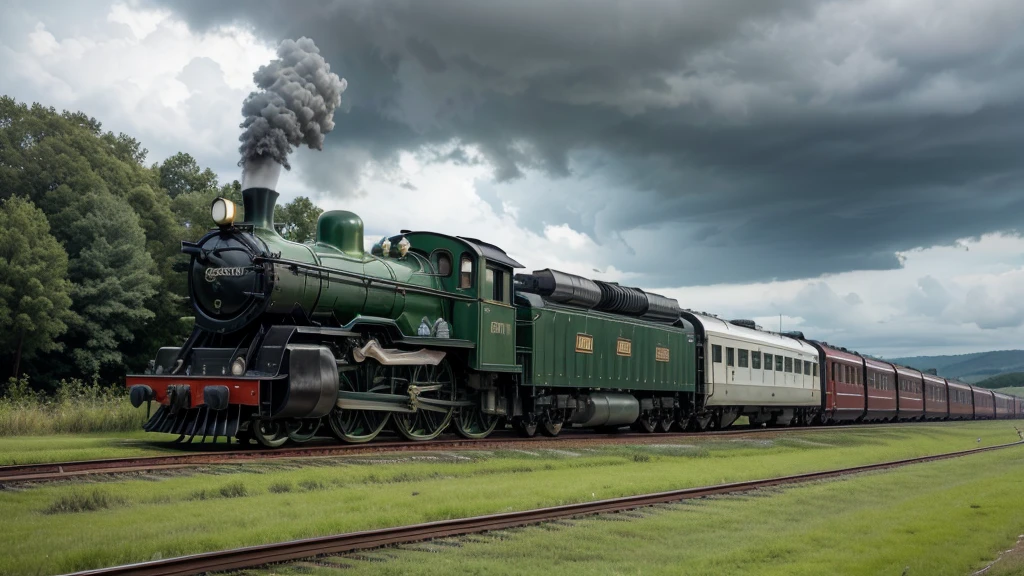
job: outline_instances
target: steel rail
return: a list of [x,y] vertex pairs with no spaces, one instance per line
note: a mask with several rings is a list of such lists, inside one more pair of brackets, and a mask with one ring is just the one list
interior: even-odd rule
[[619,511],[703,497],[728,494],[831,478],[965,456],[1022,445],[1024,441],[865,465],[765,479],[720,484],[544,508],[356,532],[219,551],[78,572],[71,576],[178,576],[247,568],[324,555],[344,553],[381,547],[528,525],[552,520]]
[[[589,442],[615,444],[622,443],[643,443],[665,439],[752,435],[837,430],[845,427],[828,426],[796,427],[791,426],[775,428],[741,428],[726,430],[695,432],[602,434],[572,432],[553,438],[548,437],[494,436],[482,439],[437,439],[429,441],[382,441],[363,444],[332,444],[270,449],[235,450],[216,452],[193,452],[162,456],[145,456],[90,460],[0,466],[0,485],[27,482],[46,482],[92,475],[133,473],[185,468],[207,465],[242,464],[267,460],[345,456],[401,451],[460,450],[480,449],[492,445],[522,443],[532,445],[551,443]],[[861,425],[854,429],[884,428],[925,425],[944,425],[942,422],[905,423]]]

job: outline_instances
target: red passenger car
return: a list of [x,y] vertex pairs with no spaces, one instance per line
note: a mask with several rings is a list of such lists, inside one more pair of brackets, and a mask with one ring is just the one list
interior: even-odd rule
[[891,364],[867,358],[864,358],[864,379],[866,383],[867,404],[865,420],[872,421],[894,421],[897,417],[896,371]]
[[947,387],[945,379],[931,374],[923,374],[925,411],[925,419],[930,420],[939,420],[947,418],[949,411],[949,406],[947,396]]
[[892,365],[896,371],[896,382],[898,419],[904,421],[913,421],[923,419],[924,415],[923,384],[922,373],[911,368],[897,365]]
[[823,367],[822,382],[822,423],[835,422],[847,422],[858,421],[864,417],[866,406],[866,400],[863,373],[863,359],[857,355],[830,347],[827,343],[807,341],[819,351],[819,365]]
[[991,419],[995,418],[995,406],[994,397],[992,391],[987,389],[972,386],[974,405],[974,419]]
[[1006,419],[1013,418],[1015,413],[1014,397],[1009,395],[993,391],[994,402],[995,406],[995,417],[999,419]]
[[953,380],[947,380],[948,392],[949,420],[971,419],[974,415],[974,408],[973,395],[971,387],[965,383]]

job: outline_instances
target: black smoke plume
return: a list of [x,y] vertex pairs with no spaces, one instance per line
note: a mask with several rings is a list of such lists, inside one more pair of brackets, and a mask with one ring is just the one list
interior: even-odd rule
[[240,138],[241,167],[248,161],[272,160],[290,170],[287,157],[294,147],[304,144],[314,149],[322,149],[324,135],[334,129],[333,114],[347,86],[346,80],[333,73],[314,42],[310,38],[303,37],[298,40],[284,40],[277,50],[278,58],[259,68],[254,74],[254,81],[260,90],[250,93],[243,104],[242,113],[245,119],[240,126],[244,130]]

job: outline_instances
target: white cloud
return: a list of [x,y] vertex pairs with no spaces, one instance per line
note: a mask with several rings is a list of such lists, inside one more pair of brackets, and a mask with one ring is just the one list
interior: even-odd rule
[[23,101],[36,101],[59,108],[80,110],[101,120],[105,129],[134,135],[150,150],[149,161],[159,161],[180,150],[191,152],[202,164],[214,166],[225,179],[237,177],[234,168],[241,101],[252,87],[251,73],[274,56],[273,47],[259,40],[247,30],[230,27],[196,34],[165,11],[118,3],[63,36],[54,35],[40,18],[34,21],[31,13],[22,16],[25,27],[19,31],[6,30],[0,41],[0,77],[5,93]]
[[688,307],[714,311],[728,318],[754,318],[769,329],[778,329],[778,315],[782,313],[784,330],[803,330],[808,337],[832,341],[870,353],[891,356],[925,353],[952,353],[1024,347],[1024,237],[994,234],[960,241],[955,245],[913,250],[902,254],[904,268],[884,271],[855,271],[813,279],[740,285],[702,286],[661,290]]

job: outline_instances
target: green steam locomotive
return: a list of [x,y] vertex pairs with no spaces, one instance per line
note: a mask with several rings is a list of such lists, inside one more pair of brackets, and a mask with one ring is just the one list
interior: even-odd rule
[[244,222],[236,222],[237,208],[225,199],[215,200],[211,212],[217,226],[196,243],[182,242],[182,252],[189,255],[189,294],[195,317],[194,330],[182,346],[161,348],[145,374],[127,376],[132,404],[158,403],[145,430],[177,434],[183,440],[225,437],[275,447],[288,441],[303,442],[327,431],[345,442],[369,442],[389,426],[411,441],[433,439],[450,427],[467,438],[482,438],[507,421],[525,435],[557,435],[564,425],[611,429],[630,424],[650,432],[687,424],[696,412],[694,330],[680,315],[676,301],[642,291],[548,270],[513,276],[521,265],[496,246],[471,238],[410,230],[382,240],[365,253],[362,220],[350,211],[331,211],[320,215],[314,243],[287,242],[274,229],[273,216],[277,195],[272,184],[243,187]]

